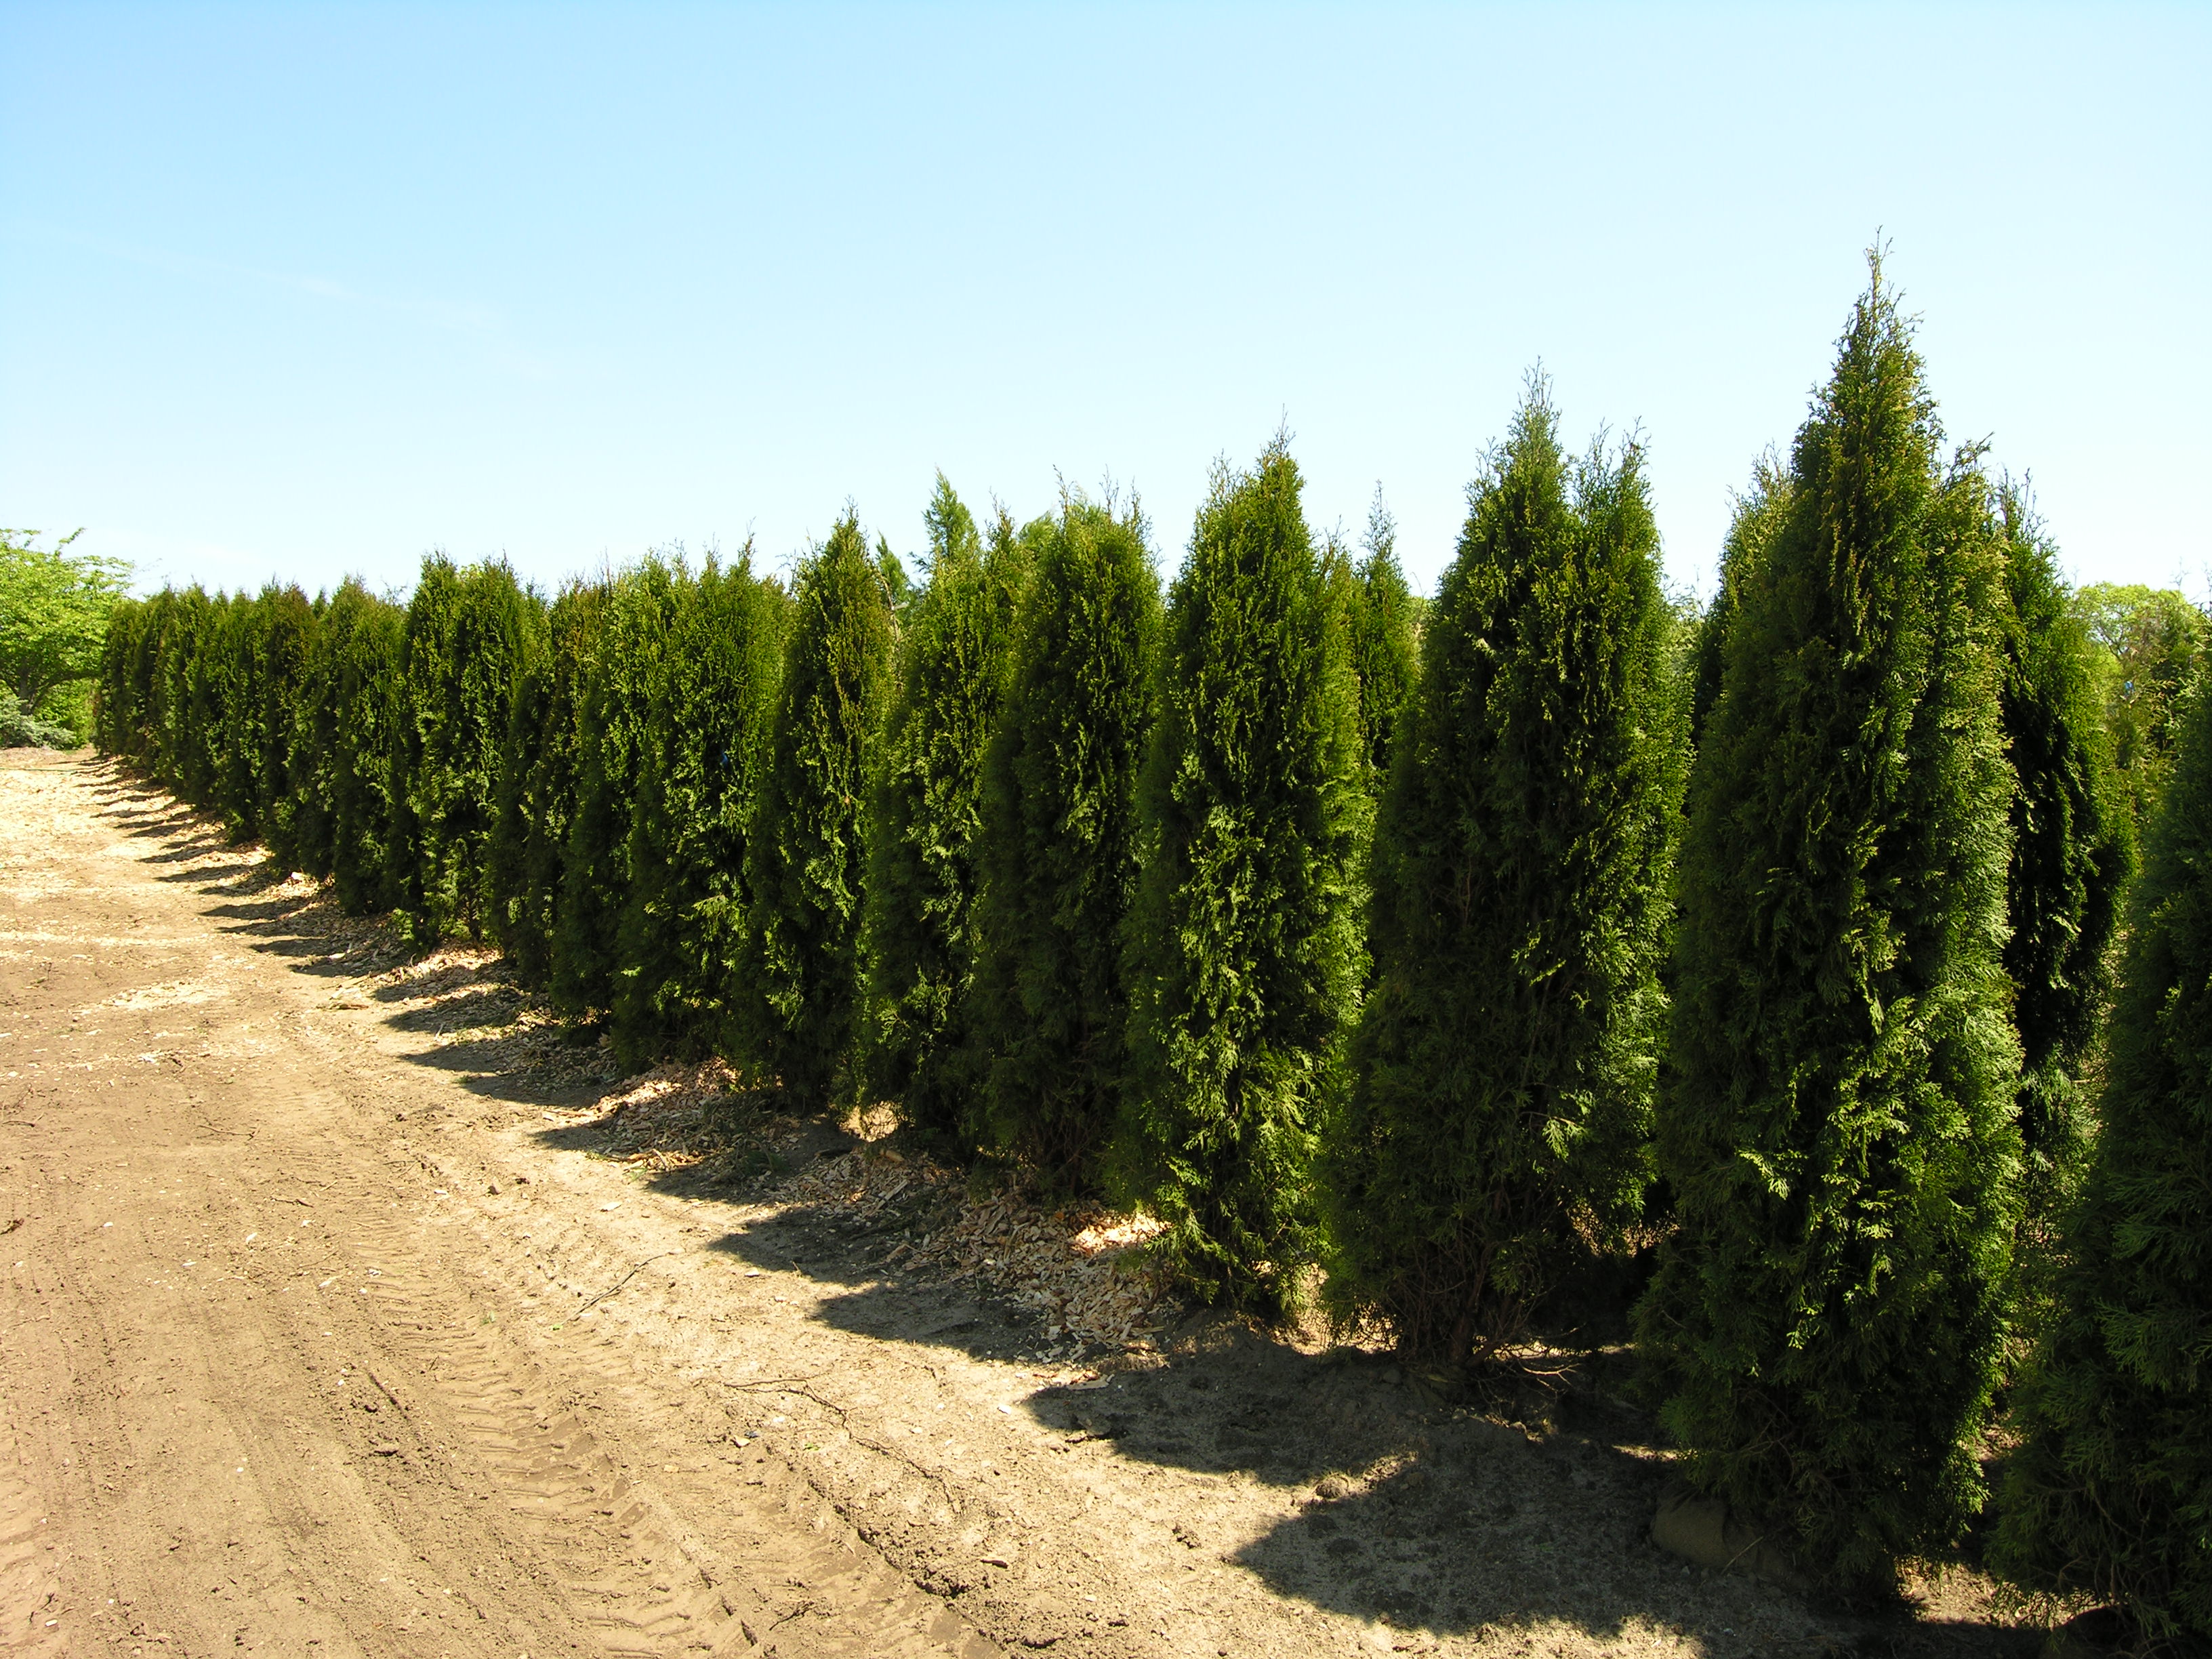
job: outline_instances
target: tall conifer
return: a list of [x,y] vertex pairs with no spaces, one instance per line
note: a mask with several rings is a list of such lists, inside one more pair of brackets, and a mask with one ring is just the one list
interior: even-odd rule
[[1420,687],[1376,830],[1371,936],[1375,976],[1353,1048],[1353,1082],[1323,1158],[1333,1249],[1328,1293],[1341,1320],[1382,1319],[1407,1352],[1454,1361],[1511,1339],[1588,1233],[1618,1237],[1639,1217],[1665,1001],[1658,981],[1687,742],[1685,714],[1668,649],[1673,621],[1659,586],[1657,541],[1638,447],[1572,464],[1558,444],[1556,415],[1539,380],[1471,496],[1471,513],[1426,629]]
[[337,663],[338,690],[331,742],[331,869],[342,908],[353,915],[389,908],[398,902],[399,880],[395,854],[401,815],[399,760],[403,749],[404,708],[402,681],[407,611],[394,605],[364,594],[361,610],[348,634]]
[[1396,528],[1378,487],[1361,544],[1364,555],[1356,571],[1358,580],[1350,612],[1352,665],[1358,684],[1362,743],[1376,793],[1379,794],[1389,774],[1391,745],[1403,714],[1412,700],[1417,666],[1413,599],[1395,552]]
[[300,799],[293,788],[295,750],[304,744],[299,720],[299,702],[319,623],[314,608],[297,586],[277,588],[272,583],[258,601],[264,615],[260,635],[258,750],[254,765],[257,817],[271,856],[287,871],[302,866],[297,828]]
[[495,928],[502,950],[524,984],[544,988],[552,975],[564,880],[564,857],[577,809],[584,739],[583,690],[589,685],[609,591],[605,581],[574,581],[565,586],[548,610],[545,648],[531,655],[518,681],[502,766],[500,799],[492,853]]
[[[966,1131],[971,1144],[989,1144],[1019,1157],[1051,1188],[1065,1190],[1091,1183],[1120,1109],[1127,1005],[1120,933],[1139,878],[1134,789],[1149,721],[1149,674],[1159,631],[1159,595],[1139,514],[1069,495],[1056,515],[1026,526],[1019,533],[1030,565],[1004,706],[984,759],[972,1034],[981,1095]],[[1002,545],[1016,539],[1003,518],[994,539]]]
[[728,568],[710,556],[699,578],[681,584],[672,629],[660,651],[629,848],[632,881],[623,915],[612,1028],[617,1051],[635,1066],[669,1051],[697,1053],[732,1040],[731,1019],[739,988],[732,982],[744,923],[743,880],[747,841],[781,665],[786,606],[780,587],[752,573],[750,543]]
[[2124,888],[2132,871],[2131,820],[2111,765],[2087,633],[2069,605],[2053,549],[2019,491],[2008,487],[2000,496],[2012,622],[2005,638],[2002,722],[2018,785],[2012,799],[2007,969],[2016,987],[2015,1022],[2023,1048],[2017,1118],[2022,1146],[2025,1218],[2040,1231],[2053,1222],[2086,1158],[2090,1136],[2076,1086],[2111,988],[2110,959]]
[[2148,831],[2146,870],[2130,900],[2129,940],[2112,1024],[2100,1133],[2080,1200],[2068,1217],[2057,1316],[2017,1392],[2011,1425],[2025,1440],[2008,1466],[1992,1565],[2036,1589],[2088,1595],[2124,1609],[2143,1652],[2197,1652],[2212,1645],[2212,703],[2201,682],[2183,698],[2177,763]]
[[893,617],[886,573],[871,554],[850,509],[820,549],[801,563],[793,584],[794,605],[772,727],[769,753],[746,851],[745,927],[740,970],[745,1055],[803,1106],[826,1104],[849,1054],[859,987],[858,944],[864,892],[866,808],[892,669]]
[[289,788],[294,804],[290,831],[299,868],[319,878],[333,874],[336,781],[340,763],[338,732],[343,712],[344,665],[364,616],[379,603],[357,581],[348,579],[322,603],[316,626],[305,654],[293,716],[296,735],[289,765]]
[[618,988],[622,958],[621,921],[631,883],[630,834],[659,663],[688,576],[656,553],[613,579],[608,586],[583,687],[575,805],[562,860],[562,886],[556,927],[551,981],[555,999],[572,1015],[611,1009]]
[[2010,778],[1998,722],[2003,558],[1987,530],[1987,487],[1971,459],[1948,472],[1910,328],[1877,264],[1841,342],[1835,371],[1794,443],[1789,516],[1754,565],[1727,637],[1725,679],[1692,774],[1682,869],[1669,1073],[1658,1117],[1658,1159],[1676,1197],[1678,1223],[1638,1316],[1639,1344],[1665,1389],[1664,1421],[1686,1450],[1686,1474],[1826,1580],[1879,1580],[1896,1557],[1943,1546],[1981,1502],[1975,1451],[1998,1363],[2018,1147],[2011,1121],[2018,1058],[2002,966]]
[[906,1120],[955,1145],[973,1101],[975,1078],[968,1001],[975,969],[972,910],[979,882],[984,755],[1006,695],[1027,550],[1002,518],[987,555],[970,513],[940,472],[935,495],[925,514],[931,549],[927,583],[902,615],[899,683],[889,717],[873,800],[864,946],[867,994],[860,1040],[863,1085],[877,1097],[900,1100]]
[[1288,1305],[1313,1246],[1312,1150],[1322,1106],[1340,1080],[1343,1042],[1365,971],[1364,868],[1371,805],[1346,618],[1318,559],[1300,507],[1302,479],[1280,438],[1247,474],[1218,469],[1169,603],[1156,690],[1158,716],[1140,784],[1146,870],[1127,930],[1131,1005],[1129,1081],[1116,1157],[1121,1186],[1168,1224],[1159,1249],[1198,1294],[1272,1313]]
[[1755,462],[1750,488],[1735,495],[1730,526],[1721,551],[1717,581],[1713,598],[1698,621],[1691,647],[1691,733],[1693,743],[1701,740],[1705,726],[1722,691],[1728,631],[1740,604],[1739,595],[1765,547],[1788,517],[1791,478],[1777,453],[1770,449]]

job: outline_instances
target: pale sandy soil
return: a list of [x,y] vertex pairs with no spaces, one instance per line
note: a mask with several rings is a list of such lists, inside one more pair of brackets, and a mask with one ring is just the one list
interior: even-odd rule
[[1961,1571],[1932,1585],[1917,1613],[1850,1620],[1754,1580],[1684,1566],[1645,1535],[1666,1465],[1644,1418],[1586,1385],[1556,1422],[1525,1431],[1370,1354],[1163,1311],[1148,1348],[1054,1337],[1051,1306],[941,1249],[959,1194],[884,1170],[884,1152],[826,1122],[762,1132],[769,1158],[645,1156],[599,1105],[624,1094],[586,1054],[518,1071],[527,1012],[495,962],[461,952],[439,974],[392,975],[379,940],[161,796],[91,761],[16,751],[0,758],[0,1637],[33,1654],[550,1655],[555,1653],[1160,1656],[2031,1653],[2036,1633],[1994,1617],[1985,1584]]

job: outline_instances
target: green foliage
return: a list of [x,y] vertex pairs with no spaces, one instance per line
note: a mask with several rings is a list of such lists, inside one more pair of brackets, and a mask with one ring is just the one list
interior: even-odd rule
[[[971,1143],[988,1142],[1024,1160],[1048,1187],[1066,1190],[1091,1183],[1120,1109],[1127,1001],[1120,951],[1121,925],[1133,899],[1139,871],[1135,787],[1149,721],[1148,673],[1159,635],[1159,593],[1139,515],[1069,496],[1056,516],[1035,521],[1019,533],[1031,569],[1020,607],[1005,705],[985,753],[972,1019],[981,1097],[965,1128]],[[1002,520],[995,557],[1014,557]]]
[[80,532],[65,537],[51,548],[40,548],[38,532],[0,529],[0,693],[14,699],[7,711],[35,715],[60,688],[95,678],[100,672],[109,616],[127,585],[131,568],[125,562],[69,550]]
[[2179,697],[2196,673],[2209,630],[2204,615],[2177,591],[2100,583],[2083,588],[2075,597],[2074,610],[2100,649],[2098,665],[2116,767],[2138,833],[2148,825],[2172,768]]
[[2001,495],[2012,624],[2005,638],[2002,717],[2016,782],[2010,813],[2012,836],[2006,969],[2017,988],[2014,1021],[2023,1048],[2017,1118],[2021,1142],[2024,1221],[2039,1233],[2048,1232],[2082,1167],[2091,1139],[2077,1085],[2111,989],[2111,957],[2124,888],[2133,871],[2132,825],[2112,767],[2096,680],[2095,649],[2057,573],[2056,553],[2019,492],[2008,486]]
[[81,746],[81,741],[73,731],[22,711],[19,706],[0,706],[0,749],[35,746],[65,750]]
[[345,663],[364,617],[380,604],[356,581],[349,580],[320,603],[301,662],[292,713],[295,733],[289,766],[289,820],[288,830],[295,866],[314,876],[328,878],[334,872],[337,780],[344,758],[340,750]]
[[298,587],[270,585],[255,603],[253,682],[258,702],[252,761],[253,811],[271,857],[287,870],[301,867],[298,831],[299,799],[292,787],[296,750],[305,758],[297,701],[319,623],[313,606]]
[[1379,795],[1389,775],[1391,747],[1403,714],[1412,701],[1416,672],[1416,627],[1413,599],[1395,552],[1395,525],[1377,489],[1362,545],[1366,557],[1359,563],[1348,613],[1352,665],[1358,684],[1361,737],[1373,793]]
[[2087,1595],[2123,1607],[2148,1650],[2198,1651],[2212,1642],[2212,697],[2188,694],[2178,712],[2179,759],[2148,838],[2147,868],[2131,901],[2130,937],[2111,1029],[2100,1133],[2080,1201],[2068,1219],[2058,1314],[2016,1395],[2013,1424],[2025,1443],[2009,1463],[1991,1561],[1999,1571],[2036,1589]]
[[1274,1314],[1292,1302],[1298,1270],[1313,1257],[1315,1214],[1310,1170],[1321,1110],[1340,1079],[1344,1031],[1355,1013],[1366,963],[1361,936],[1366,839],[1372,811],[1346,618],[1306,529],[1298,470],[1279,438],[1248,475],[1218,468],[1170,600],[1156,692],[1158,715],[1140,781],[1146,868],[1128,925],[1129,1079],[1116,1152],[1116,1184],[1165,1222],[1159,1255],[1200,1296]]
[[395,897],[417,945],[428,945],[460,927],[479,938],[490,913],[489,855],[502,750],[507,741],[515,682],[532,651],[542,647],[542,606],[521,588],[503,561],[458,569],[441,556],[426,559],[407,619],[400,675],[401,728],[396,781],[399,784]]
[[799,1104],[817,1107],[829,1101],[854,1036],[864,875],[866,804],[892,670],[893,615],[884,571],[871,556],[851,510],[795,574],[791,629],[745,869],[746,915],[739,982],[748,989],[741,1015],[747,1057]]
[[362,592],[352,623],[333,651],[335,688],[327,746],[331,824],[331,871],[342,907],[349,915],[368,915],[390,908],[400,881],[392,851],[399,830],[403,784],[396,769],[404,734],[401,681],[408,611]]
[[1878,264],[1842,340],[1834,374],[1794,443],[1788,514],[1741,586],[1723,681],[1692,773],[1681,869],[1670,1064],[1656,1123],[1659,1170],[1674,1189],[1678,1218],[1638,1316],[1639,1346],[1667,1394],[1662,1419],[1686,1451],[1686,1474],[1753,1524],[1773,1527],[1808,1573],[1830,1582],[1879,1579],[1897,1559],[1953,1540],[1982,1502],[1975,1453],[1998,1361],[2018,1151],[2011,1121],[2018,1058],[2002,968],[2010,780],[1999,726],[2003,566],[1986,484],[1969,453],[1948,471],[1911,332]]
[[752,575],[750,543],[727,570],[711,558],[697,580],[680,580],[672,623],[659,647],[630,838],[632,882],[623,918],[612,1029],[617,1052],[635,1066],[670,1050],[696,1054],[728,1040],[738,987],[732,982],[744,919],[742,881],[750,815],[764,759],[784,644],[785,599],[776,583]]
[[564,882],[564,854],[574,824],[584,745],[584,692],[590,681],[609,592],[608,584],[574,582],[564,587],[549,610],[544,648],[529,655],[518,678],[501,771],[497,817],[489,857],[495,935],[523,983],[541,988],[551,982]]
[[873,801],[863,946],[866,980],[860,1054],[862,1085],[872,1097],[899,1099],[906,1119],[946,1145],[957,1145],[973,1105],[975,1074],[969,1004],[975,963],[971,914],[980,880],[984,755],[1006,696],[1029,550],[1002,517],[987,556],[969,512],[939,473],[936,495],[924,515],[932,544],[927,586],[902,613],[899,684],[887,724]]
[[1715,595],[1698,622],[1691,647],[1691,732],[1693,744],[1699,741],[1721,693],[1728,632],[1740,604],[1740,593],[1766,548],[1790,518],[1792,478],[1771,448],[1755,462],[1750,488],[1735,496],[1731,524],[1722,550]]
[[1640,449],[1572,464],[1558,445],[1556,413],[1536,380],[1505,446],[1492,453],[1425,633],[1419,690],[1376,827],[1371,937],[1375,975],[1353,1046],[1353,1079],[1344,1110],[1331,1120],[1322,1164],[1332,1249],[1327,1293],[1340,1325],[1380,1321],[1408,1353],[1453,1362],[1509,1340],[1589,1236],[1617,1241],[1641,1214],[1665,1000],[1659,981],[1687,738]]
[[575,807],[562,857],[562,884],[555,934],[551,985],[556,1000],[572,1014],[612,1008],[620,981],[622,919],[631,883],[630,832],[647,739],[653,687],[663,643],[675,622],[686,574],[659,556],[649,556],[608,585],[581,690]]

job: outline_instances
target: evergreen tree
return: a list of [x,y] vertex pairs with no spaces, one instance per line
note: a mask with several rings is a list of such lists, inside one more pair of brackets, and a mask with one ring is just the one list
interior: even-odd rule
[[495,933],[522,983],[543,988],[551,980],[564,876],[564,855],[576,812],[583,745],[583,689],[588,684],[608,595],[606,582],[573,582],[565,586],[548,611],[545,647],[530,655],[518,680],[501,773],[499,804],[490,857]]
[[610,582],[582,690],[576,801],[562,860],[562,887],[556,930],[551,983],[556,1000],[572,1015],[612,1008],[623,963],[620,927],[631,883],[630,830],[645,752],[654,679],[688,575],[656,553]]
[[[434,817],[442,801],[441,781],[428,774],[442,745],[439,728],[446,718],[454,619],[460,603],[460,574],[443,554],[425,556],[405,614],[395,693],[397,719],[389,768],[391,825],[384,866],[387,903],[410,918],[422,918],[427,907],[424,808]],[[418,947],[433,942],[417,923],[410,929]]]
[[1408,1353],[1453,1362],[1510,1340],[1588,1235],[1617,1240],[1640,1216],[1664,1004],[1659,977],[1686,750],[1686,714],[1669,654],[1674,620],[1660,589],[1657,544],[1638,447],[1572,465],[1557,441],[1557,416],[1539,380],[1471,496],[1471,513],[1426,629],[1419,690],[1376,829],[1371,934],[1375,977],[1355,1042],[1349,1100],[1331,1124],[1322,1165],[1333,1249],[1327,1294],[1342,1323],[1381,1320]]
[[969,1145],[991,1144],[1023,1159],[1051,1188],[1065,1190],[1090,1184],[1120,1109],[1127,1003],[1119,943],[1139,874],[1134,790],[1150,718],[1148,677],[1159,633],[1159,596],[1140,515],[1070,495],[1055,517],[1036,520],[1015,537],[1002,514],[994,556],[1029,564],[1004,703],[984,757],[970,1042],[979,1096],[962,1127]]
[[416,601],[425,604],[421,620],[410,606],[405,684],[410,722],[406,749],[404,908],[416,943],[429,945],[459,927],[480,938],[489,911],[489,857],[501,765],[517,675],[542,640],[542,606],[520,586],[505,562],[492,562],[457,571],[440,559],[435,580],[428,562]]
[[221,641],[228,617],[224,608],[196,585],[181,595],[164,686],[163,779],[188,802],[204,808],[213,804],[219,769],[216,746],[223,717]]
[[2212,1643],[2212,703],[2200,684],[2182,699],[2177,763],[2148,837],[2147,869],[2132,897],[2126,957],[2111,1027],[2100,1134],[2080,1200],[2068,1218],[2057,1316],[2016,1394],[2013,1425],[2025,1443],[2008,1465],[1992,1565],[2033,1589],[2089,1595],[2122,1607],[2141,1643],[2130,1651],[2198,1651]]
[[1372,781],[1371,792],[1379,795],[1389,775],[1391,745],[1403,713],[1412,701],[1416,674],[1417,652],[1413,599],[1395,552],[1395,525],[1377,488],[1362,545],[1365,556],[1359,564],[1349,613],[1353,668],[1358,682],[1362,742]]
[[864,942],[867,994],[861,1039],[862,1085],[876,1097],[900,1099],[906,1120],[956,1145],[973,1105],[975,1075],[968,1005],[975,964],[971,912],[979,883],[983,761],[1006,693],[1027,550],[1002,517],[987,556],[972,517],[940,472],[935,497],[924,514],[932,548],[927,584],[903,615],[899,686],[889,718],[872,806]]
[[294,751],[302,740],[297,722],[298,706],[318,623],[313,607],[297,586],[277,587],[271,584],[257,604],[263,615],[258,643],[260,704],[258,734],[259,748],[253,763],[256,815],[271,857],[286,871],[301,867],[296,826],[300,804],[292,787]]
[[298,868],[325,878],[334,873],[337,780],[341,762],[339,731],[344,714],[344,668],[354,646],[354,635],[365,616],[380,604],[356,581],[349,578],[324,604],[305,653],[293,716],[296,734],[289,764],[289,790],[293,804],[289,833]]
[[398,771],[404,737],[403,689],[407,611],[365,593],[337,660],[337,690],[328,752],[331,757],[331,866],[341,907],[349,915],[366,915],[392,908],[401,883],[394,849],[400,832],[402,782]]
[[2025,1220],[2041,1231],[2054,1220],[2085,1160],[2090,1137],[2076,1085],[2111,988],[2110,957],[2133,855],[2130,819],[2111,769],[2088,637],[2069,603],[2052,548],[2019,492],[2008,487],[2001,497],[2012,623],[2005,641],[2002,723],[2017,782],[2011,809],[2012,844],[2005,966],[2017,988],[2015,1022],[2023,1048],[2017,1120],[2022,1145]]
[[1721,552],[1717,582],[1712,600],[1698,622],[1691,647],[1692,742],[1701,742],[1705,726],[1722,691],[1727,634],[1738,607],[1740,592],[1768,544],[1788,519],[1791,480],[1778,455],[1771,448],[1755,463],[1750,489],[1735,495],[1730,526]]
[[823,546],[800,565],[794,580],[793,612],[772,728],[770,751],[746,851],[744,934],[739,982],[748,988],[740,1016],[746,1056],[803,1106],[827,1103],[854,1036],[865,860],[864,830],[867,797],[890,679],[894,628],[890,587],[849,508]]
[[782,592],[772,580],[753,576],[750,543],[726,570],[711,557],[698,580],[681,583],[673,621],[654,678],[629,855],[633,878],[623,915],[612,1028],[617,1049],[629,1065],[641,1065],[671,1049],[694,1054],[732,1039],[734,969],[744,920],[742,881],[750,825],[781,665],[785,616]]
[[1279,437],[1248,475],[1218,468],[1169,605],[1156,692],[1158,715],[1140,783],[1146,870],[1127,927],[1130,1073],[1116,1154],[1118,1185],[1167,1224],[1158,1249],[1196,1293],[1272,1314],[1288,1306],[1315,1242],[1310,1165],[1320,1109],[1340,1081],[1344,1033],[1357,1008],[1366,963],[1362,939],[1365,845],[1371,809],[1346,624],[1304,524],[1299,472]]
[[1878,1580],[1897,1556],[1936,1548],[1958,1534],[1982,1498],[1974,1453],[1999,1358],[2018,1146],[2011,1119],[2018,1059],[2002,969],[2010,780],[1998,723],[2002,554],[1988,531],[1988,491],[1970,453],[1948,472],[1910,329],[1876,264],[1842,341],[1834,374],[1795,441],[1788,517],[1755,563],[1727,635],[1725,678],[1692,773],[1680,882],[1670,1059],[1656,1126],[1659,1168],[1674,1191],[1678,1218],[1638,1315],[1639,1345],[1667,1395],[1662,1419],[1686,1450],[1686,1474],[1828,1581]]

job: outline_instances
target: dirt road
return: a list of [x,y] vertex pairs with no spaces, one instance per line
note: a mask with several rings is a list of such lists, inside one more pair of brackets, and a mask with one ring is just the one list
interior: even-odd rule
[[[1644,1537],[1663,1464],[1621,1424],[1532,1435],[1432,1396],[1376,1356],[1305,1351],[1220,1324],[1194,1323],[1148,1352],[1085,1364],[1005,1303],[884,1265],[882,1228],[757,1180],[595,1157],[594,1088],[503,1080],[449,1033],[498,1020],[515,994],[489,970],[427,993],[362,971],[328,908],[167,800],[91,761],[15,751],[0,760],[0,1640],[25,1653],[540,1656],[561,1653],[968,1656],[1048,1650],[1082,1656],[1833,1651],[1854,1632],[1756,1581],[1684,1568]],[[2018,1652],[2027,1634],[1989,1624],[1971,1586],[1961,1617],[1935,1605],[1879,1651]],[[860,1157],[824,1127],[810,1154]]]

